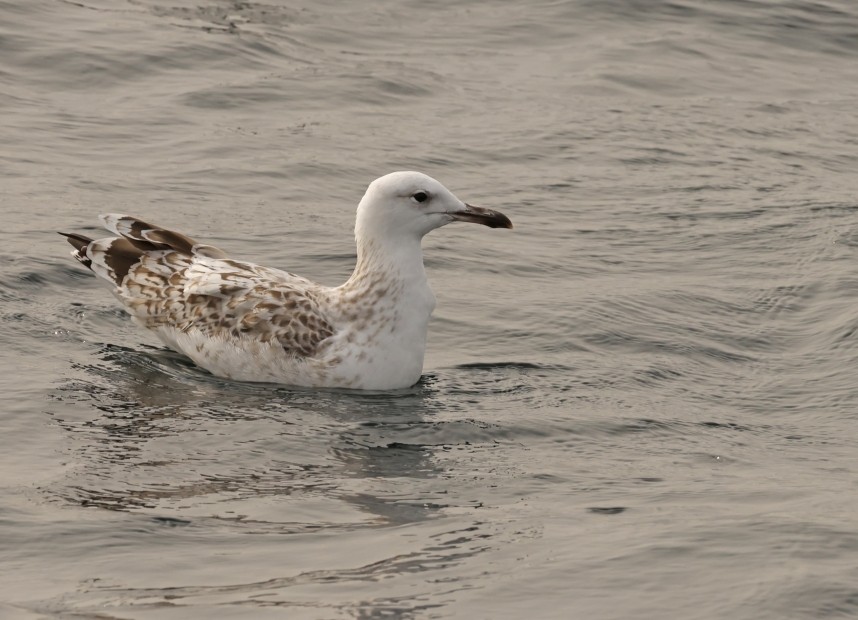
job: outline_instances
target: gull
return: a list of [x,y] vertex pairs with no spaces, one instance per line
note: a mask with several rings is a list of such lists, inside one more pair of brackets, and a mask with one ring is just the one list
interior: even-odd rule
[[512,222],[500,212],[464,203],[438,181],[417,171],[392,172],[372,182],[358,205],[355,226],[357,260],[353,275],[339,287],[327,287],[288,272],[230,258],[225,252],[184,235],[126,215],[108,214],[99,216],[104,226],[116,236],[94,240],[79,234],[61,233],[74,248],[72,256],[108,283],[135,322],[155,333],[165,344],[216,376],[239,381],[264,382],[306,387],[384,390],[407,388],[421,379],[429,319],[437,303],[424,270],[421,243],[424,234],[455,221],[478,223],[493,228],[512,228]]

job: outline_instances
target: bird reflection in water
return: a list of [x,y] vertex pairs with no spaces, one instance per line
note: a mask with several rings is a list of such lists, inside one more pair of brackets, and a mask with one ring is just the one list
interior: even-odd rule
[[[445,490],[438,487],[441,469],[436,458],[438,423],[431,418],[438,407],[431,377],[410,389],[381,393],[306,390],[222,381],[201,372],[178,355],[160,348],[142,351],[107,345],[100,356],[106,364],[81,368],[84,377],[57,390],[57,399],[90,407],[87,415],[57,415],[58,422],[73,434],[75,469],[62,494],[71,502],[108,509],[157,511],[158,517],[181,518],[202,514],[218,518],[286,524],[292,529],[302,529],[288,503],[303,500],[337,511],[345,506],[349,526],[400,523],[427,519],[444,506]],[[290,502],[279,503],[279,518],[272,522],[270,504],[285,496]],[[314,530],[327,526],[323,517],[304,525]],[[341,514],[327,525],[344,527]],[[254,506],[266,516],[254,517]]]

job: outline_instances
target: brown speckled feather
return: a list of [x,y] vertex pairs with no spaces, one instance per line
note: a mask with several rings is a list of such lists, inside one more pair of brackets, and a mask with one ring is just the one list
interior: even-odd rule
[[168,344],[182,350],[183,346],[177,344],[177,333],[188,333],[222,341],[278,343],[287,355],[310,357],[318,352],[320,344],[334,333],[332,322],[322,310],[319,302],[323,292],[309,280],[278,270],[225,258],[226,254],[213,246],[200,244],[185,235],[151,225],[127,216],[107,215],[102,218],[107,228],[123,236],[92,241],[79,235],[66,235],[76,250],[75,257],[95,272],[115,285],[115,292],[137,322],[159,334]]

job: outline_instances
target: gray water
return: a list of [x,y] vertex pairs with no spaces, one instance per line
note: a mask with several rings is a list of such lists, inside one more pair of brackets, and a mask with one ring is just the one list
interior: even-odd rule
[[[464,618],[737,619],[858,617],[858,174],[858,4],[848,0],[673,0],[279,2],[196,0],[11,0],[0,3],[0,200],[2,205],[0,369],[0,616],[4,619]],[[186,232],[244,258],[338,285],[353,268],[353,209],[371,179],[398,168],[424,170],[467,201],[507,213],[517,228],[505,232],[459,223],[434,232],[424,242],[427,269],[438,300],[422,383],[394,394],[329,392],[226,382],[202,372],[131,324],[107,290],[71,258],[57,230],[96,233],[98,212],[122,211]]]

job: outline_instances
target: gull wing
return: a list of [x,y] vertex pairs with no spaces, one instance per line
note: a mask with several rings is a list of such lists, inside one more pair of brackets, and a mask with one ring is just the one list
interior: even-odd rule
[[114,292],[137,322],[155,331],[173,347],[181,350],[170,333],[193,332],[208,338],[231,341],[237,346],[250,341],[279,344],[287,354],[302,357],[314,356],[321,342],[334,334],[333,320],[323,310],[327,290],[312,282],[290,273],[228,258],[226,253],[213,246],[199,243],[183,234],[156,226],[125,215],[109,214],[101,216],[104,226],[120,236],[94,240],[81,235],[63,233],[74,248],[73,256],[97,275],[114,286]]

